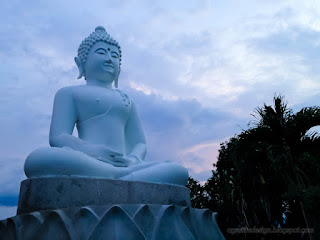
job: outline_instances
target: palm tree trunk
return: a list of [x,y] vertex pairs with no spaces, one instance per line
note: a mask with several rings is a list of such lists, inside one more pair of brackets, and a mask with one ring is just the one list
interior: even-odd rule
[[[301,208],[304,218],[305,224],[306,222],[306,226],[309,230],[309,226],[306,215],[304,209],[303,204],[300,200],[300,204]],[[312,240],[314,240],[314,238],[308,230],[309,239]]]

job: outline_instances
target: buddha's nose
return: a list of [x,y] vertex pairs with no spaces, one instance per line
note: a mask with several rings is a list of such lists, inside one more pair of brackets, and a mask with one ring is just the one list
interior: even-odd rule
[[106,62],[111,63],[112,63],[112,59],[111,56],[109,52],[107,52],[106,57]]

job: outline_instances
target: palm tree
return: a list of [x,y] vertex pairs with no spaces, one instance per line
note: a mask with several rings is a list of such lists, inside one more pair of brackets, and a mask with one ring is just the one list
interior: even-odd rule
[[[226,227],[242,226],[249,227],[308,227],[313,226],[320,215],[320,211],[315,202],[320,198],[320,189],[319,185],[320,179],[320,138],[315,136],[306,136],[306,132],[312,127],[320,124],[320,107],[312,107],[304,108],[295,114],[288,107],[282,96],[275,96],[273,106],[265,105],[261,108],[256,108],[254,113],[255,121],[251,122],[249,129],[232,138],[228,142],[221,144],[218,160],[215,171],[204,187],[209,200],[208,207],[210,207],[210,199],[214,199],[217,212],[222,216],[220,223],[222,229],[226,235]],[[293,239],[291,235],[281,235],[276,239]],[[236,217],[230,215],[231,210],[238,212]],[[257,235],[250,235],[254,240]]]

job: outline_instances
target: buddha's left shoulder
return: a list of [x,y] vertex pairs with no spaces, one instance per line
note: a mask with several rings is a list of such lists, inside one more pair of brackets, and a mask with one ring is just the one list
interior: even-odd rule
[[132,101],[130,97],[122,90],[118,89],[115,89],[115,91],[119,93],[124,100],[128,100]]
[[131,98],[123,91],[119,89],[115,89],[115,91],[117,91],[120,95],[125,103],[126,106],[130,106],[130,109],[135,108],[135,104],[132,98]]

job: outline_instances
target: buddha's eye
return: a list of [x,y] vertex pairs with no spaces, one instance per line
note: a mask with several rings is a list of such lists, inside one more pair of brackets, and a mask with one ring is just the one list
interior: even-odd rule
[[115,58],[118,58],[119,57],[117,53],[115,52],[111,52],[111,56]]
[[106,50],[102,48],[100,48],[96,50],[95,53],[99,54],[104,55],[106,54]]

